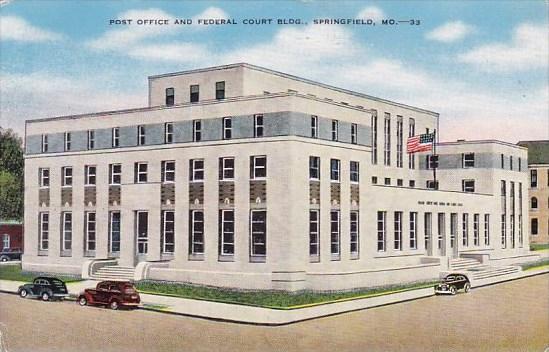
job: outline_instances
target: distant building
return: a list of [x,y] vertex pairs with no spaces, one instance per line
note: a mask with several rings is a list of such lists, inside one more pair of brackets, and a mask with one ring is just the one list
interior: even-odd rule
[[0,246],[1,252],[9,251],[22,250],[23,248],[23,226],[22,222],[18,221],[8,221],[0,220]]
[[549,243],[549,140],[539,140],[537,141],[520,141],[518,145],[528,148],[528,164],[530,181],[529,182],[529,202],[530,242],[537,244],[545,244]]

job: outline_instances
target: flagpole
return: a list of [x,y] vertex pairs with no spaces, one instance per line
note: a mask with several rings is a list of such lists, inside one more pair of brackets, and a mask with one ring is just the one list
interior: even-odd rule
[[[435,143],[436,137],[436,128],[433,132],[432,149],[432,156],[433,158],[436,154],[436,141]],[[436,181],[436,163],[433,162],[433,183],[434,181],[433,189],[438,189]]]

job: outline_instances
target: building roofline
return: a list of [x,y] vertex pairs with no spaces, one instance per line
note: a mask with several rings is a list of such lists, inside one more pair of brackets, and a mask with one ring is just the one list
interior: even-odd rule
[[522,140],[518,142],[517,143],[517,144],[526,143],[549,143],[549,140]]
[[507,146],[519,149],[527,150],[527,148],[513,143],[497,140],[489,139],[485,139],[487,140],[474,140],[466,141],[468,140],[458,141],[450,141],[437,143],[437,146],[451,145],[472,144],[498,144]]
[[365,94],[330,85],[316,81],[281,72],[263,67],[254,65],[247,63],[236,63],[232,64],[222,65],[197,69],[187,70],[169,73],[154,75],[148,77],[148,81],[155,79],[190,74],[205,72],[243,67],[278,76],[295,80],[329,89],[363,98],[365,98],[399,107],[413,110],[419,112],[424,113],[438,117],[439,113],[425,109],[404,104],[385,99],[380,98]]

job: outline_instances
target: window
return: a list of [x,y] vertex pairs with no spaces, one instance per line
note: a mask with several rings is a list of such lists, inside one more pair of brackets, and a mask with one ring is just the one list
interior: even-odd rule
[[403,179],[397,179],[397,186],[402,187],[403,185]]
[[506,248],[507,243],[506,232],[506,214],[502,214],[501,217],[501,242],[502,248]]
[[396,130],[397,136],[397,167],[403,168],[403,120],[402,116],[397,116],[397,132]]
[[72,167],[63,167],[62,170],[63,179],[62,182],[62,186],[67,187],[68,187],[72,186],[73,174],[72,170],[73,171]]
[[42,250],[48,250],[49,244],[49,213],[47,212],[43,212],[39,213],[39,249]]
[[505,169],[505,158],[504,154],[502,154],[500,155],[501,163],[501,169]]
[[8,234],[3,234],[2,239],[2,249],[5,250],[10,248],[10,235]]
[[436,182],[433,180],[427,180],[426,183],[426,188],[429,189],[433,189],[437,190],[439,186],[439,182],[437,180]]
[[320,157],[313,156],[309,156],[309,178],[312,180],[320,180]]
[[215,95],[217,100],[225,99],[225,81],[219,81],[221,82],[216,82],[216,93]]
[[86,165],[85,168],[85,185],[95,185],[96,183],[96,166],[92,165]]
[[314,138],[318,138],[318,117],[316,116],[311,116],[311,137]]
[[537,188],[538,181],[537,176],[537,170],[533,169],[534,170],[530,170],[530,176],[531,188]]
[[351,161],[350,164],[350,181],[353,182],[358,183],[359,181],[359,162],[355,161]]
[[48,136],[47,134],[43,134],[42,136],[41,147],[41,151],[44,153],[48,152]]
[[320,252],[319,251],[319,210],[310,210],[309,215],[309,252],[310,256],[319,256]]
[[451,213],[450,216],[450,247],[453,248],[456,246],[456,242],[458,227],[458,214],[456,213]]
[[135,214],[135,219],[136,225],[135,230],[137,231],[136,235],[137,243],[137,254],[142,255],[147,254],[148,250],[148,211],[136,211]]
[[469,221],[468,214],[464,213],[463,215],[462,213],[462,245],[464,246],[468,246],[469,240]]
[[394,213],[394,249],[397,250],[402,250],[402,212],[398,211]]
[[462,156],[462,167],[465,168],[471,168],[475,167],[475,154],[473,153],[463,153]]
[[258,115],[254,115],[254,137],[263,137],[264,135],[264,118],[262,114],[256,114]]
[[118,211],[111,211],[109,214],[109,252],[116,253],[120,252],[121,218],[120,219],[121,213]]
[[534,235],[538,235],[538,219],[536,218],[532,218],[531,221],[531,234]]
[[358,130],[357,124],[353,123],[351,125],[351,143],[353,144],[357,144],[358,140],[357,139],[357,128]]
[[378,183],[378,179],[377,176],[372,176],[371,180],[372,184],[376,184]]
[[378,128],[378,123],[377,112],[375,111],[374,110],[371,118],[372,134],[372,164],[377,164],[377,144],[378,140],[377,136]]
[[189,249],[191,254],[204,254],[204,212],[201,210],[190,210],[190,237],[189,235],[190,242]]
[[425,213],[424,214],[424,237],[425,249],[431,249],[432,228],[432,213],[427,212]]
[[85,251],[95,251],[96,247],[96,212],[85,212]]
[[174,105],[175,92],[174,88],[166,88],[165,93],[165,103],[167,106],[171,106]]
[[387,185],[391,185],[391,178],[384,178],[384,184]]
[[410,188],[414,188],[415,186],[415,180],[409,180],[409,186]]
[[390,115],[389,113],[385,113],[384,124],[384,165],[388,166],[392,165],[391,164],[390,156],[391,152],[390,125]]
[[331,127],[331,137],[332,141],[337,141],[338,139],[338,134],[339,124],[338,120],[332,120]]
[[332,210],[330,213],[330,244],[331,242],[330,251],[333,259],[339,258],[340,252],[340,214],[338,210]]
[[50,177],[49,168],[40,168],[39,171],[39,183],[40,187],[44,187],[45,188],[50,186]]
[[200,101],[199,100],[199,85],[191,85],[190,88],[190,101],[191,103]]
[[340,160],[336,159],[331,159],[330,164],[330,177],[331,181],[339,181],[340,179]]
[[235,170],[234,158],[230,157],[227,157],[223,158],[219,158],[219,180],[234,180],[234,176]]
[[522,170],[522,160],[519,156],[518,161],[518,171],[521,172]]
[[87,137],[87,149],[90,150],[94,149],[95,147],[95,131],[93,130],[88,130]]
[[224,118],[223,119],[223,139],[231,139],[232,137],[232,118],[230,117],[226,117]]
[[251,249],[250,247],[252,257],[266,257],[266,210],[252,210],[250,215],[251,229]]
[[473,219],[473,241],[475,246],[478,246],[479,244],[479,229],[480,223],[479,225],[480,220],[479,218],[479,214],[474,214]]
[[189,173],[190,177],[190,181],[203,181],[204,179],[204,160],[202,159],[192,159],[188,162],[190,162],[190,171]]
[[509,157],[510,163],[510,170],[513,170],[513,156],[511,156]]
[[64,135],[64,150],[66,151],[70,151],[72,146],[72,134],[69,132],[65,132]]
[[437,226],[438,234],[437,249],[441,249],[443,244],[443,240],[445,237],[445,213],[438,213]]
[[193,120],[193,141],[197,142],[202,140],[201,139],[202,125],[201,120]]
[[138,145],[145,145],[146,141],[146,135],[145,126],[143,125],[139,125],[138,127],[137,125],[138,135],[138,139],[137,141]]
[[384,211],[378,211],[377,214],[377,251],[385,251],[386,245],[386,212]]
[[119,127],[116,127],[112,128],[112,147],[114,147],[115,148],[120,146],[120,129]]
[[175,161],[162,161],[161,166],[161,182],[166,183],[171,183],[175,182]]
[[175,234],[174,221],[174,211],[162,211],[162,230],[161,243],[162,253],[174,253]]
[[475,181],[473,180],[462,180],[462,191],[465,192],[474,193],[475,191]]
[[[409,130],[408,137],[413,137],[415,134],[415,119],[411,118],[409,120]],[[415,154],[411,153],[413,154],[408,154],[408,159],[409,169],[415,169]]]
[[139,162],[134,164],[134,182],[137,183],[146,183],[147,181],[147,174],[148,164],[144,162]]
[[538,201],[536,197],[532,197],[531,200],[531,209],[538,209]]
[[68,251],[72,249],[72,213],[70,212],[62,212],[62,250],[64,251]]
[[351,255],[355,257],[358,255],[359,251],[359,212],[357,211],[351,211],[350,214],[350,251]]
[[173,143],[173,123],[169,122],[167,123],[165,123],[164,130],[164,137],[165,143]]
[[219,255],[234,255],[235,237],[234,238],[235,231],[234,210],[219,210],[219,227],[220,231],[219,246]]
[[490,219],[489,221],[490,215],[488,214],[484,214],[484,244],[485,246],[489,246],[490,244]]
[[266,178],[267,174],[267,161],[266,156],[251,156],[250,159],[250,178],[253,179],[262,179]]
[[109,164],[109,184],[112,185],[120,185],[121,183],[121,179],[122,165],[120,164]]
[[409,243],[410,249],[417,249],[417,212],[410,212],[409,223]]

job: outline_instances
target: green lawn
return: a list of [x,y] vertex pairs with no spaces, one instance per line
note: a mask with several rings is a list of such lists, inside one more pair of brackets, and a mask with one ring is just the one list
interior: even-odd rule
[[549,259],[545,258],[547,259],[543,259],[533,262],[526,263],[521,265],[522,269],[525,270],[530,270],[540,268],[545,266],[549,266]]
[[549,244],[530,244],[530,250],[535,251],[543,250],[548,249],[549,249]]
[[278,291],[242,291],[177,283],[146,281],[141,281],[136,284],[137,289],[142,293],[166,295],[185,298],[237,304],[256,306],[279,309],[293,309],[316,305],[356,299],[376,296],[422,288],[431,287],[435,283],[434,281],[424,282],[418,282],[405,285],[399,285],[365,289],[343,292],[325,292],[303,291],[295,293],[291,293]]
[[43,275],[44,276],[54,276],[66,282],[72,282],[81,281],[81,278],[74,276],[66,276],[54,274],[50,274],[33,272],[25,272],[21,270],[21,264],[8,265],[2,264],[4,265],[0,265],[0,280],[20,281],[31,282],[35,277]]

